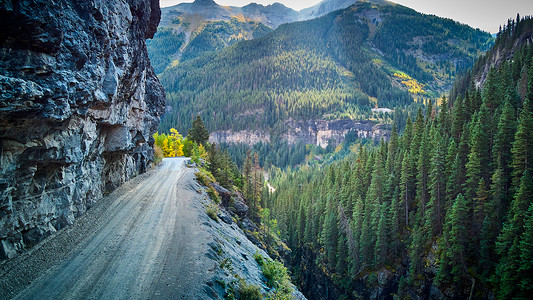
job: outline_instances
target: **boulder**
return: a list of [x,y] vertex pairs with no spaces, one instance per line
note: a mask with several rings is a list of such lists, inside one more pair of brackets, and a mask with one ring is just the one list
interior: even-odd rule
[[232,194],[230,191],[216,183],[211,184],[211,185],[219,195],[221,197],[222,203],[227,208],[231,200],[231,196]]

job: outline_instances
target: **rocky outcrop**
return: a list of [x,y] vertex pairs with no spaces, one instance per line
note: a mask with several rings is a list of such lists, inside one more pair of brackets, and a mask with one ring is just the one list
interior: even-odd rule
[[[390,136],[391,126],[386,124],[377,124],[371,121],[343,120],[319,120],[297,121],[291,120],[284,123],[285,131],[281,133],[281,138],[290,144],[299,143],[311,144],[326,148],[331,141],[336,145],[344,141],[347,133],[351,132],[355,133],[358,138],[370,139],[374,141],[387,140]],[[229,130],[219,131],[210,133],[209,142],[218,144],[225,143],[231,143],[235,144],[240,143],[251,145],[262,142],[268,144],[271,140],[271,134],[265,131],[256,130],[252,131],[248,130],[242,130],[236,132]]]
[[0,2],[0,125],[0,258],[9,258],[55,231],[73,222],[74,218],[82,214],[106,193],[140,172],[144,172],[152,159],[151,135],[157,127],[164,103],[163,89],[150,66],[145,40],[154,36],[160,17],[159,0],[90,0],[86,1],[66,0],[50,1],[46,0],[8,1]]
[[348,132],[352,131],[356,134],[358,138],[364,138],[378,141],[382,138],[386,140],[390,137],[390,126],[385,124],[377,124],[370,121],[360,120],[362,121],[350,120],[310,120],[308,121],[291,121],[287,122],[288,131],[282,137],[290,143],[303,142],[306,144],[312,144],[320,146],[324,148],[331,142],[338,144],[344,141],[345,137]]
[[226,130],[224,131],[216,131],[211,133],[209,138],[209,142],[218,144],[229,143],[242,143],[252,145],[262,142],[263,143],[269,143],[271,138],[269,133],[264,131],[256,130],[244,130],[235,132],[231,130]]

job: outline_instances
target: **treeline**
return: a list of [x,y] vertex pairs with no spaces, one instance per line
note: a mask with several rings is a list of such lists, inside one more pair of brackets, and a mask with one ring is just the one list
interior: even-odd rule
[[[436,63],[424,66],[417,60],[430,58],[435,61],[452,59],[469,62],[481,52],[491,40],[490,35],[444,19],[423,15],[399,6],[381,5],[359,2],[355,7],[330,14],[318,19],[283,25],[261,38],[240,42],[225,49],[182,62],[176,66],[167,68],[159,77],[167,92],[167,103],[173,109],[163,117],[160,128],[165,131],[173,127],[184,133],[189,128],[192,117],[200,114],[210,130],[233,129],[274,129],[289,118],[300,120],[325,117],[338,118],[367,119],[371,114],[370,109],[375,107],[406,108],[414,102],[412,95],[392,83],[391,78],[396,71],[402,71],[417,79],[437,93],[450,83],[449,79],[437,80],[449,65]],[[197,53],[205,47],[218,50],[217,41],[234,23],[222,25],[212,24],[196,37],[201,45],[193,41],[188,47],[195,47]],[[421,46],[412,42],[417,37],[426,43],[421,47],[424,57],[415,57],[409,54],[418,51]],[[366,12],[382,14],[378,19],[367,19]],[[417,26],[421,21],[428,26]],[[442,56],[442,49],[446,49],[447,54]]]
[[[386,269],[401,277],[395,294],[401,298],[423,293],[422,288],[429,282],[451,297],[471,296],[478,298],[494,296],[499,299],[528,298],[533,294],[533,68],[532,44],[517,50],[521,58],[504,62],[490,72],[482,91],[472,86],[449,105],[445,100],[439,110],[430,104],[424,115],[420,109],[412,122],[410,117],[401,136],[394,129],[390,140],[377,147],[362,147],[356,156],[324,168],[305,168],[295,173],[281,174],[273,183],[277,190],[268,200],[267,206],[278,220],[282,234],[293,251],[293,273],[301,283],[308,271],[308,253],[313,253],[324,272],[346,296],[353,297],[361,280],[368,288],[378,284],[377,272]],[[521,69],[520,76],[513,77],[514,69]],[[408,261],[408,267],[401,266]]]

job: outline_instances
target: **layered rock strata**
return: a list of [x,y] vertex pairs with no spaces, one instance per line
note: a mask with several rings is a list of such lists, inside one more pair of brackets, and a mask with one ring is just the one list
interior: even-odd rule
[[149,62],[145,40],[153,37],[160,19],[159,0],[60,0],[56,1],[42,0],[14,1],[0,1],[0,155],[0,259],[8,258],[29,247],[60,228],[70,224],[104,195],[137,174],[145,171],[153,156],[151,135],[155,131],[164,108],[164,92]]
[[[374,141],[388,140],[391,132],[391,126],[388,124],[378,124],[371,121],[359,120],[319,120],[297,121],[290,120],[284,123],[281,138],[290,144],[302,143],[315,145],[326,148],[331,141],[335,145],[344,142],[347,133],[353,132],[357,138],[366,139],[370,139]],[[258,130],[245,130],[239,131],[225,130],[210,133],[209,141],[218,144],[224,143],[235,144],[242,143],[252,145],[262,142],[267,143],[271,142],[271,136],[269,132]]]

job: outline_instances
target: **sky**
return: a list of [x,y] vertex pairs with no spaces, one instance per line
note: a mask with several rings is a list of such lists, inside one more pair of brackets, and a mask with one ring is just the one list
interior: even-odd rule
[[[516,18],[517,12],[522,16],[529,15],[533,15],[533,0],[431,0],[394,0],[392,1],[409,7],[426,14],[432,14],[443,17],[450,18],[475,28],[479,28],[490,33],[497,33],[500,25],[506,24],[509,18]],[[220,5],[243,6],[253,2],[260,4],[267,5],[276,2],[281,3],[288,7],[298,10],[315,5],[322,0],[214,0]],[[161,7],[165,7],[184,2],[194,2],[191,0],[160,0]]]

